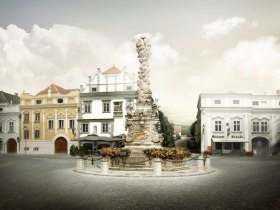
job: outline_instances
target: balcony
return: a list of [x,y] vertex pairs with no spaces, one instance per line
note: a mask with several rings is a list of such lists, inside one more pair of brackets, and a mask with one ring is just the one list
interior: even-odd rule
[[114,111],[113,113],[113,117],[123,117],[123,112],[121,111]]

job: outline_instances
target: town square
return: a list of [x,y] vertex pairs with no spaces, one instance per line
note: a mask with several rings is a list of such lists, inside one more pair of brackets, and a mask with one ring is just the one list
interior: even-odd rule
[[279,86],[280,56],[279,36],[276,6],[279,2],[271,0],[265,3],[261,0],[244,2],[216,1],[195,3],[190,1],[164,2],[134,1],[135,5],[130,5],[127,0],[117,2],[82,1],[78,3],[73,1],[49,2],[29,0],[23,3],[14,0],[0,2],[0,56],[1,87],[0,92],[0,209],[279,209],[280,203],[279,195],[280,133],[280,90]]

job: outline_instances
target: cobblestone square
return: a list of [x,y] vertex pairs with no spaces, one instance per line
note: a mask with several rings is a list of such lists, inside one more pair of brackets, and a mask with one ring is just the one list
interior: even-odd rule
[[279,195],[280,191],[279,181],[280,167],[280,161],[279,157],[272,156],[264,158],[236,156],[212,156],[211,163],[216,170],[214,173],[205,175],[181,177],[154,177],[146,178],[124,177],[106,177],[81,174],[74,172],[75,162],[75,158],[64,156],[35,156],[3,155],[0,160],[0,209],[121,209],[279,209],[280,203],[280,199]]

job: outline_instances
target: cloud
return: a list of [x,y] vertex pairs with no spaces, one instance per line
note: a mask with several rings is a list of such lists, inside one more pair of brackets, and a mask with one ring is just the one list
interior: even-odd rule
[[[245,18],[239,17],[232,17],[224,20],[222,19],[216,20],[210,23],[208,23],[202,26],[202,38],[208,40],[214,38],[215,38],[226,35],[243,24],[246,23],[248,23]],[[252,28],[254,28],[258,27],[258,23],[255,21],[253,21],[253,22],[249,24]]]

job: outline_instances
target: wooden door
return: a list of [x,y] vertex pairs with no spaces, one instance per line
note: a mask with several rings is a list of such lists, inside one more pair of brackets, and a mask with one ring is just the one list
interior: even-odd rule
[[67,140],[65,138],[61,137],[60,136],[57,140],[56,138],[55,145],[55,153],[67,153]]
[[17,144],[16,140],[12,139],[9,139],[7,143],[7,152],[10,153],[17,153]]

